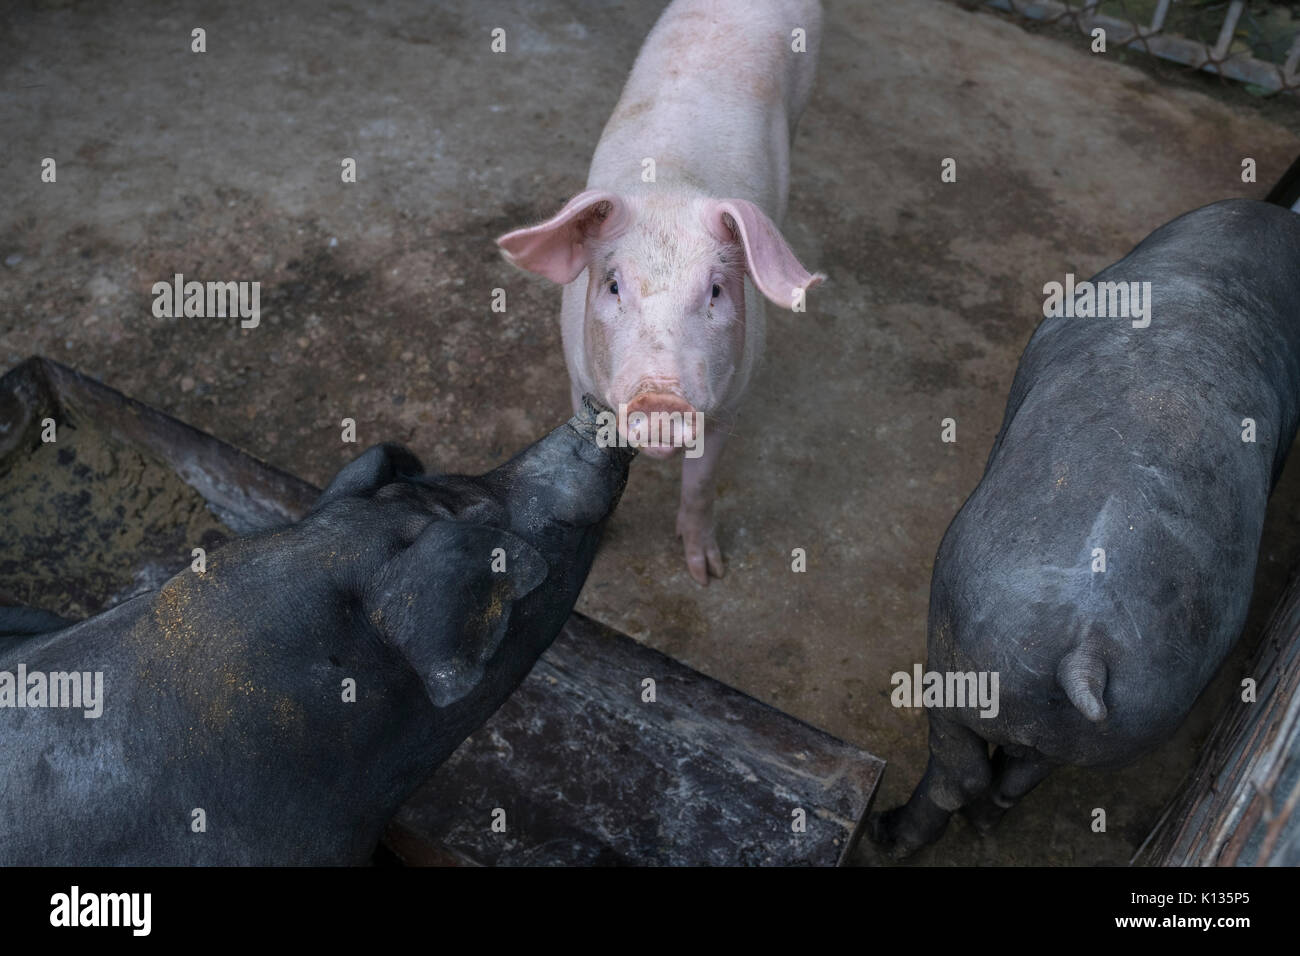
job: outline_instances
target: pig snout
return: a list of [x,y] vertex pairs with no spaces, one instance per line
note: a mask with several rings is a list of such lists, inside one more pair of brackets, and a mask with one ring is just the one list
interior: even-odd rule
[[679,395],[664,391],[644,391],[628,403],[625,421],[619,423],[629,444],[639,447],[643,453],[655,458],[667,459],[683,448],[695,443],[697,428],[697,413],[693,406]]

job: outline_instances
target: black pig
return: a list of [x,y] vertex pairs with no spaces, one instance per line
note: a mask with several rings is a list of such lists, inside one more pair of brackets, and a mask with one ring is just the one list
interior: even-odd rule
[[1300,408],[1300,215],[1254,201],[1224,201],[1187,214],[1161,227],[1092,282],[1151,282],[1149,327],[1121,318],[1047,318],[1041,323],[1024,352],[983,478],[947,530],[935,559],[928,623],[928,669],[942,673],[997,672],[1001,690],[996,716],[983,718],[975,706],[929,709],[930,757],[925,775],[906,805],[872,817],[870,831],[875,841],[900,858],[939,837],[958,808],[984,831],[1058,765],[1111,766],[1125,763],[1167,738],[1179,725],[1240,634],[1246,617],[1267,501],[1295,435]]
[[[33,636],[31,613],[0,608],[0,716],[0,864],[333,864],[365,862],[394,811],[517,687],[565,624],[589,570],[604,523],[622,494],[632,453],[598,442],[598,412],[590,407],[504,465],[481,477],[423,476],[419,460],[398,445],[374,446],[339,473],[305,519],[286,528],[234,541],[212,555],[205,573],[182,572],[161,588],[80,623]],[[3,674],[21,668],[28,674],[102,672],[102,717],[86,719],[84,710],[3,706]],[[355,702],[344,702],[347,679],[355,680]]]

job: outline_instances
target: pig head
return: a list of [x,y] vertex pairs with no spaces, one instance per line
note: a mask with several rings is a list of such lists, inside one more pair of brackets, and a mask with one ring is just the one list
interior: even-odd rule
[[726,570],[712,522],[717,466],[765,341],[764,300],[802,312],[806,290],[825,278],[803,268],[778,228],[786,206],[790,137],[811,91],[820,31],[820,6],[813,1],[681,0],[670,5],[650,33],[599,142],[585,188],[548,221],[508,233],[496,241],[511,264],[562,285],[562,335],[574,402],[589,392],[619,413],[619,435],[655,459],[683,456],[683,480],[676,524],[691,576],[703,586]]
[[87,718],[81,709],[6,706],[0,684],[0,864],[321,864],[365,862],[396,807],[512,692],[561,630],[590,568],[604,522],[620,498],[632,452],[599,444],[597,410],[586,405],[578,416],[500,467],[482,477],[426,476],[415,456],[397,445],[372,447],[338,474],[307,517],[290,527],[234,541],[212,555],[204,573],[182,572],[161,588],[78,624],[40,632],[40,620],[22,609],[0,609],[0,674],[99,673],[102,677],[101,715]]

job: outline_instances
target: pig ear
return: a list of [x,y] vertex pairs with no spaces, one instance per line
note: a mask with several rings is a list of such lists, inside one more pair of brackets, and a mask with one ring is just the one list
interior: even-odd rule
[[506,259],[516,266],[561,284],[572,282],[588,265],[590,258],[589,240],[596,237],[609,238],[620,230],[624,216],[624,205],[616,194],[599,190],[587,190],[574,197],[553,217],[540,225],[516,230],[502,236],[496,240]]
[[481,525],[442,520],[432,522],[411,546],[390,560],[369,587],[363,601],[369,618],[387,644],[405,659],[421,679],[434,706],[443,708],[468,695],[483,682],[488,664],[503,644],[514,603],[540,586],[550,572],[544,557],[525,541],[508,532]]
[[799,262],[774,223],[754,204],[745,200],[731,199],[710,203],[706,215],[706,224],[713,234],[724,241],[739,241],[743,246],[748,274],[761,293],[776,305],[788,309],[793,308],[796,290],[806,290],[827,278],[821,273],[810,274]]
[[391,443],[386,443],[373,446],[339,471],[313,507],[315,511],[340,498],[367,495],[400,476],[423,474],[424,470],[418,458],[404,446]]

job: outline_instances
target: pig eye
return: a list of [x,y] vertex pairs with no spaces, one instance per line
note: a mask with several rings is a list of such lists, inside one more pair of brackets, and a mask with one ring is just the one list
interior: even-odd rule
[[722,291],[720,285],[716,283],[712,285],[712,297],[717,298],[721,295]]
[[609,288],[609,292],[617,297],[619,294],[619,290],[617,282],[611,282]]

